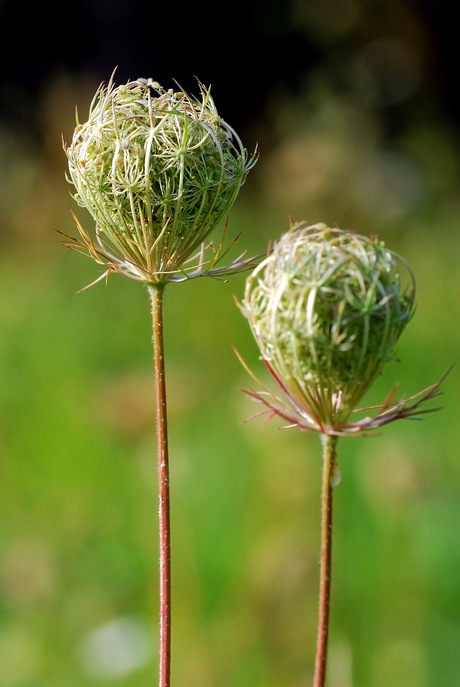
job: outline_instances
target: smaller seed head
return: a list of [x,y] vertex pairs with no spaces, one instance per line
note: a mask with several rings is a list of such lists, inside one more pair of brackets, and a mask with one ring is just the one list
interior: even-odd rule
[[385,363],[393,358],[395,344],[414,313],[415,283],[412,272],[403,259],[388,249],[378,238],[365,236],[320,224],[310,226],[302,222],[291,227],[274,246],[273,251],[248,277],[242,307],[264,359],[283,389],[300,421],[308,429],[333,433],[334,429],[344,424]]

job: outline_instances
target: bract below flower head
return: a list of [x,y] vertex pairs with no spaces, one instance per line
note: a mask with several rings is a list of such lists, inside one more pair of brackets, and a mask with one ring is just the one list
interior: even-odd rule
[[[256,157],[249,157],[235,131],[219,116],[209,91],[200,84],[201,96],[199,100],[181,91],[166,90],[153,80],[139,79],[115,88],[112,79],[107,87],[101,86],[94,97],[87,122],[76,127],[71,144],[67,148],[69,179],[76,189],[75,198],[78,204],[88,209],[96,223],[95,232],[87,232],[77,220],[81,241],[73,240],[68,245],[89,254],[98,262],[107,266],[109,271],[117,271],[149,284],[175,281],[209,272],[214,268],[217,260],[215,252],[208,264],[199,247],[230,209]],[[197,253],[198,264],[190,264]]]
[[[274,246],[273,251],[255,269],[247,279],[242,309],[249,322],[263,358],[284,393],[285,401],[255,393],[251,394],[270,410],[302,428],[332,434],[346,433],[372,427],[369,421],[347,425],[348,418],[385,363],[393,358],[395,345],[414,312],[415,282],[412,272],[404,260],[385,246],[378,238],[361,235],[320,224],[310,226],[302,222],[291,227]],[[384,403],[384,413],[391,407]]]

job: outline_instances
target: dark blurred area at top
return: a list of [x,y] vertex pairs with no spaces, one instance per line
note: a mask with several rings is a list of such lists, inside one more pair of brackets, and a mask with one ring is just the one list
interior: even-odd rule
[[[178,3],[141,0],[85,0],[57,5],[0,0],[0,123],[40,144],[44,133],[39,110],[41,100],[53,81],[64,76],[71,80],[85,75],[97,85],[108,80],[115,66],[117,84],[142,76],[154,78],[165,87],[172,87],[174,78],[188,91],[197,92],[195,77],[211,87],[220,112],[236,129],[263,127],[271,100],[301,92],[311,70],[321,69],[334,88],[343,92],[354,87],[350,64],[353,54],[379,38],[398,37],[412,50],[421,67],[422,80],[418,87],[454,126],[460,112],[455,88],[456,64],[453,15],[446,3],[427,0],[399,2],[392,0],[258,0],[217,3],[196,2]],[[399,99],[389,92],[390,113],[388,126],[397,127],[401,111],[391,107]],[[392,86],[390,77],[390,87],[386,81],[381,83],[382,92]],[[376,53],[373,66],[378,70],[379,57]]]

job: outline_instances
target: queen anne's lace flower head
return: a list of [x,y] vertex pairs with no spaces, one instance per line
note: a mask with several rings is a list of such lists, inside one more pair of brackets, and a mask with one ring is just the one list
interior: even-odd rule
[[93,99],[87,122],[76,127],[71,144],[66,148],[70,180],[76,190],[74,199],[89,211],[96,224],[94,232],[87,232],[77,220],[81,240],[70,240],[69,245],[88,254],[111,271],[116,271],[148,284],[182,280],[189,277],[235,271],[241,264],[238,259],[227,268],[215,268],[223,254],[214,248],[210,259],[205,257],[203,243],[229,210],[256,159],[255,155],[249,156],[236,133],[218,114],[209,90],[200,85],[201,99],[196,99],[181,91],[166,90],[151,80],[139,79],[117,87],[110,81],[107,87],[101,86]]
[[[298,222],[274,246],[273,250],[255,269],[247,279],[242,309],[249,322],[265,363],[283,391],[283,400],[267,392],[248,392],[270,411],[305,429],[331,434],[341,434],[374,428],[394,419],[412,414],[421,402],[392,404],[388,399],[376,417],[350,424],[349,417],[386,362],[393,358],[395,345],[414,312],[415,282],[411,269],[401,257],[388,249],[379,238],[365,236],[320,224],[309,226]],[[432,396],[434,392],[431,388],[427,392]]]

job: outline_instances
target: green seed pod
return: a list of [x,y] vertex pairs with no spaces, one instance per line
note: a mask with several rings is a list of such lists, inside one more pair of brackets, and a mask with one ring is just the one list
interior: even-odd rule
[[342,427],[386,362],[394,357],[395,344],[414,313],[415,285],[413,274],[404,260],[390,250],[377,238],[360,235],[321,224],[310,226],[300,223],[295,225],[275,244],[272,253],[248,276],[242,307],[264,359],[281,386],[300,425],[320,432],[333,433]]
[[94,235],[88,233],[76,222],[84,242],[73,246],[89,252],[92,257],[109,268],[146,283],[158,283],[181,280],[190,268],[186,265],[230,208],[256,159],[249,157],[236,133],[218,114],[209,92],[201,85],[201,99],[196,99],[180,91],[166,90],[151,80],[139,79],[115,88],[112,82],[98,90],[90,107],[88,121],[76,128],[70,146],[66,148],[71,183],[76,187],[75,200],[89,211],[96,224]]

